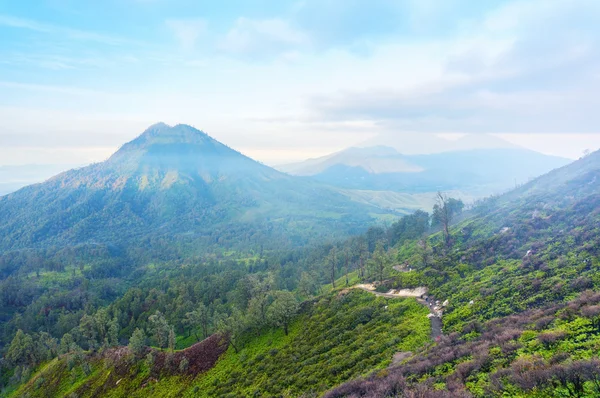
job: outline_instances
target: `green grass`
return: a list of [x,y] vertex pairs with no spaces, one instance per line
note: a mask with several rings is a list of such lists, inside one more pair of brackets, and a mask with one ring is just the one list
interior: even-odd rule
[[[112,365],[106,367],[102,360],[92,360],[91,374],[85,376],[76,370],[75,378],[66,365],[66,357],[50,362],[13,396],[40,397],[44,396],[65,397],[73,393],[80,397],[97,396],[139,398],[156,397],[240,397],[260,395],[265,397],[286,396],[297,396],[307,393],[321,393],[343,382],[371,371],[386,368],[397,351],[414,351],[425,345],[429,338],[428,310],[412,299],[386,299],[355,289],[348,291],[338,291],[323,295],[317,301],[305,303],[304,309],[291,326],[287,337],[281,329],[270,329],[246,335],[242,348],[237,353],[231,346],[211,370],[195,377],[162,375],[156,380],[152,380],[145,362],[141,360],[128,365],[126,375],[117,375]],[[180,339],[178,343],[187,344],[187,339]]]
[[[360,282],[360,278],[357,270],[352,272],[348,273],[348,285],[346,285],[346,277],[344,274],[335,281],[336,289],[340,289],[352,286]],[[324,284],[321,288],[323,293],[328,293],[333,290],[332,283]]]
[[272,330],[252,339],[237,354],[231,347],[215,368],[194,382],[194,386],[186,392],[185,396],[255,396],[296,396],[309,392],[320,393],[340,383],[365,373],[386,367],[395,352],[416,350],[428,341],[429,329],[428,311],[412,299],[386,299],[356,290],[324,296],[295,322],[286,337],[281,330]]

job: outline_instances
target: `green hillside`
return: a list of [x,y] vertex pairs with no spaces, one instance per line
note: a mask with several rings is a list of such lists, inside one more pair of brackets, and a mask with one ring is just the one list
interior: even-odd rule
[[127,354],[115,361],[116,350],[107,350],[103,354],[89,357],[90,369],[78,371],[81,365],[73,364],[72,353],[42,366],[36,376],[12,395],[19,396],[44,397],[49,395],[67,397],[74,393],[79,397],[103,396],[124,397],[169,396],[219,397],[300,395],[304,393],[321,393],[338,384],[365,373],[365,369],[385,369],[395,352],[416,350],[428,342],[429,324],[427,310],[412,299],[386,299],[356,290],[332,293],[304,304],[304,308],[294,321],[287,336],[281,329],[263,329],[258,334],[245,335],[237,353],[231,346],[215,366],[206,373],[190,374],[176,366],[174,371],[152,369],[147,360],[127,359]]

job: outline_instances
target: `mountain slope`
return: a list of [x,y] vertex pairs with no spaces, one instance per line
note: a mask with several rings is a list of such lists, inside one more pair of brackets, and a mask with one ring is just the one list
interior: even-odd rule
[[[48,367],[13,396],[22,396],[28,393],[30,397],[65,396],[74,393],[81,396],[142,397],[150,395],[157,397],[173,396],[182,397],[248,397],[253,396],[276,397],[284,395],[294,397],[310,392],[315,396],[340,383],[363,373],[365,366],[383,367],[389,363],[395,349],[399,347],[406,351],[418,348],[428,340],[427,310],[412,299],[381,299],[364,292],[354,290],[349,292],[324,295],[320,301],[305,306],[290,328],[289,335],[284,335],[282,330],[272,329],[262,330],[260,336],[253,334],[245,345],[237,352],[231,347],[221,357],[215,367],[202,374],[181,371],[174,365],[175,371],[151,372],[160,375],[151,385],[149,374],[141,360],[129,366],[112,366],[109,355],[92,357],[93,373],[81,377],[80,383],[70,383],[65,357],[51,362]],[[120,355],[127,356],[127,348],[123,348]],[[322,360],[326,357],[330,360],[325,366]]]
[[597,349],[600,339],[600,232],[600,150],[563,168],[550,172],[504,195],[487,200],[474,210],[469,218],[457,224],[452,231],[452,250],[446,250],[440,238],[433,235],[434,248],[431,261],[425,267],[419,264],[419,255],[415,244],[403,248],[398,260],[415,264],[418,273],[410,278],[399,278],[395,283],[411,280],[428,286],[435,297],[446,301],[443,318],[445,335],[435,346],[425,349],[382,375],[374,374],[345,384],[328,393],[326,397],[389,396],[492,397],[514,396],[527,397],[595,397],[600,395],[600,360]]
[[[63,173],[43,183],[27,187],[0,199],[0,250],[41,246],[120,242],[152,236],[170,237],[184,235],[193,238],[208,234],[214,227],[225,228],[232,224],[239,229],[242,224],[257,230],[267,228],[294,231],[296,222],[321,235],[336,228],[348,231],[371,220],[370,212],[377,212],[376,208],[353,203],[346,197],[317,183],[286,175],[259,163],[229,148],[190,126],[180,125],[172,127],[162,124],[151,127],[139,137],[125,145],[105,162]],[[266,222],[274,224],[265,227]]]

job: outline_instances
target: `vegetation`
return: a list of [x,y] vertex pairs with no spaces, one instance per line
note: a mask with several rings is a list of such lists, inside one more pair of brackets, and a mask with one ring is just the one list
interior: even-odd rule
[[[206,340],[188,349],[169,354],[158,351],[150,354],[158,357],[150,360],[132,362],[138,365],[123,369],[115,357],[118,351],[108,350],[99,356],[89,356],[90,372],[79,378],[79,387],[68,389],[69,393],[75,393],[79,396],[91,396],[99,391],[112,396],[143,396],[160,391],[182,396],[249,396],[257,394],[264,396],[296,395],[322,392],[342,382],[365,373],[365,369],[384,369],[395,352],[414,350],[422,346],[428,339],[429,330],[426,309],[411,299],[383,299],[358,290],[347,290],[329,294],[319,299],[306,303],[287,334],[282,329],[265,328],[259,333],[246,333],[240,339],[238,352],[232,346],[213,368],[204,373],[188,371],[188,367],[199,360],[187,354],[199,345],[208,345]],[[44,395],[50,391],[59,392],[45,381],[67,379],[66,358],[53,362],[20,390],[16,394]],[[290,300],[289,293],[283,293],[274,301],[274,310],[279,307],[276,300]],[[136,354],[131,349],[121,355],[127,357]],[[43,390],[34,390],[34,385]]]
[[[3,396],[291,396],[327,394],[331,396],[455,396],[573,396],[598,396],[599,390],[600,302],[600,178],[599,152],[503,195],[480,201],[463,213],[463,204],[442,194],[432,216],[420,211],[401,218],[388,227],[370,227],[365,233],[343,240],[291,248],[282,244],[280,249],[209,250],[197,256],[175,241],[148,241],[155,251],[143,253],[143,249],[129,247],[125,254],[116,247],[86,245],[73,247],[40,257],[37,251],[10,252],[2,256],[1,304],[3,321],[1,377]],[[375,283],[377,291],[425,286],[440,304],[430,311],[443,311],[444,336],[429,343],[429,309],[414,299],[386,298],[351,287],[357,281]],[[129,261],[131,253],[141,253],[138,259]]]

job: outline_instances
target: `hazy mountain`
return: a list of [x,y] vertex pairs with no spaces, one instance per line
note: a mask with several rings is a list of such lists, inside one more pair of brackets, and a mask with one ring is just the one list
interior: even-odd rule
[[427,154],[454,151],[463,151],[477,149],[494,149],[519,148],[518,146],[496,136],[488,134],[467,134],[457,139],[448,139],[440,135],[428,133],[382,133],[365,141],[360,144],[361,147],[367,147],[385,145],[393,148],[404,154]]
[[93,242],[120,242],[152,236],[161,236],[171,239],[176,235],[198,238],[204,237],[209,243],[213,235],[222,240],[228,236],[239,241],[244,240],[233,235],[249,230],[270,233],[288,232],[291,237],[300,225],[304,227],[304,236],[315,236],[336,229],[348,231],[371,220],[370,213],[377,212],[376,208],[352,202],[348,197],[313,181],[287,175],[257,162],[218,142],[204,133],[186,125],[169,126],[157,123],[140,136],[122,147],[107,161],[63,173],[43,183],[30,186],[0,198],[0,249]]
[[281,171],[295,175],[311,176],[324,172],[331,167],[341,165],[352,167],[359,167],[372,174],[395,172],[411,172],[424,171],[421,167],[411,163],[409,159],[397,152],[394,148],[383,146],[377,146],[363,148],[353,147],[322,157],[301,162],[276,167]]
[[410,193],[443,190],[464,190],[477,196],[505,190],[518,184],[522,184],[537,176],[568,163],[568,159],[545,155],[534,151],[520,148],[477,149],[418,155],[404,155],[389,147],[378,146],[366,148],[352,148],[321,158],[279,167],[280,170],[293,174],[311,176],[315,179],[341,188],[380,191],[390,191]]
[[32,184],[41,182],[57,174],[75,167],[79,167],[80,165],[46,164],[42,165],[34,164],[28,164],[26,165],[8,165],[0,166],[0,196],[13,192],[25,186]]
[[589,195],[593,195],[597,194],[600,186],[600,150],[599,150],[577,160],[562,167],[553,170],[499,197],[503,202],[528,201],[532,202],[534,197],[544,200],[544,198],[551,197],[553,201],[569,201]]

